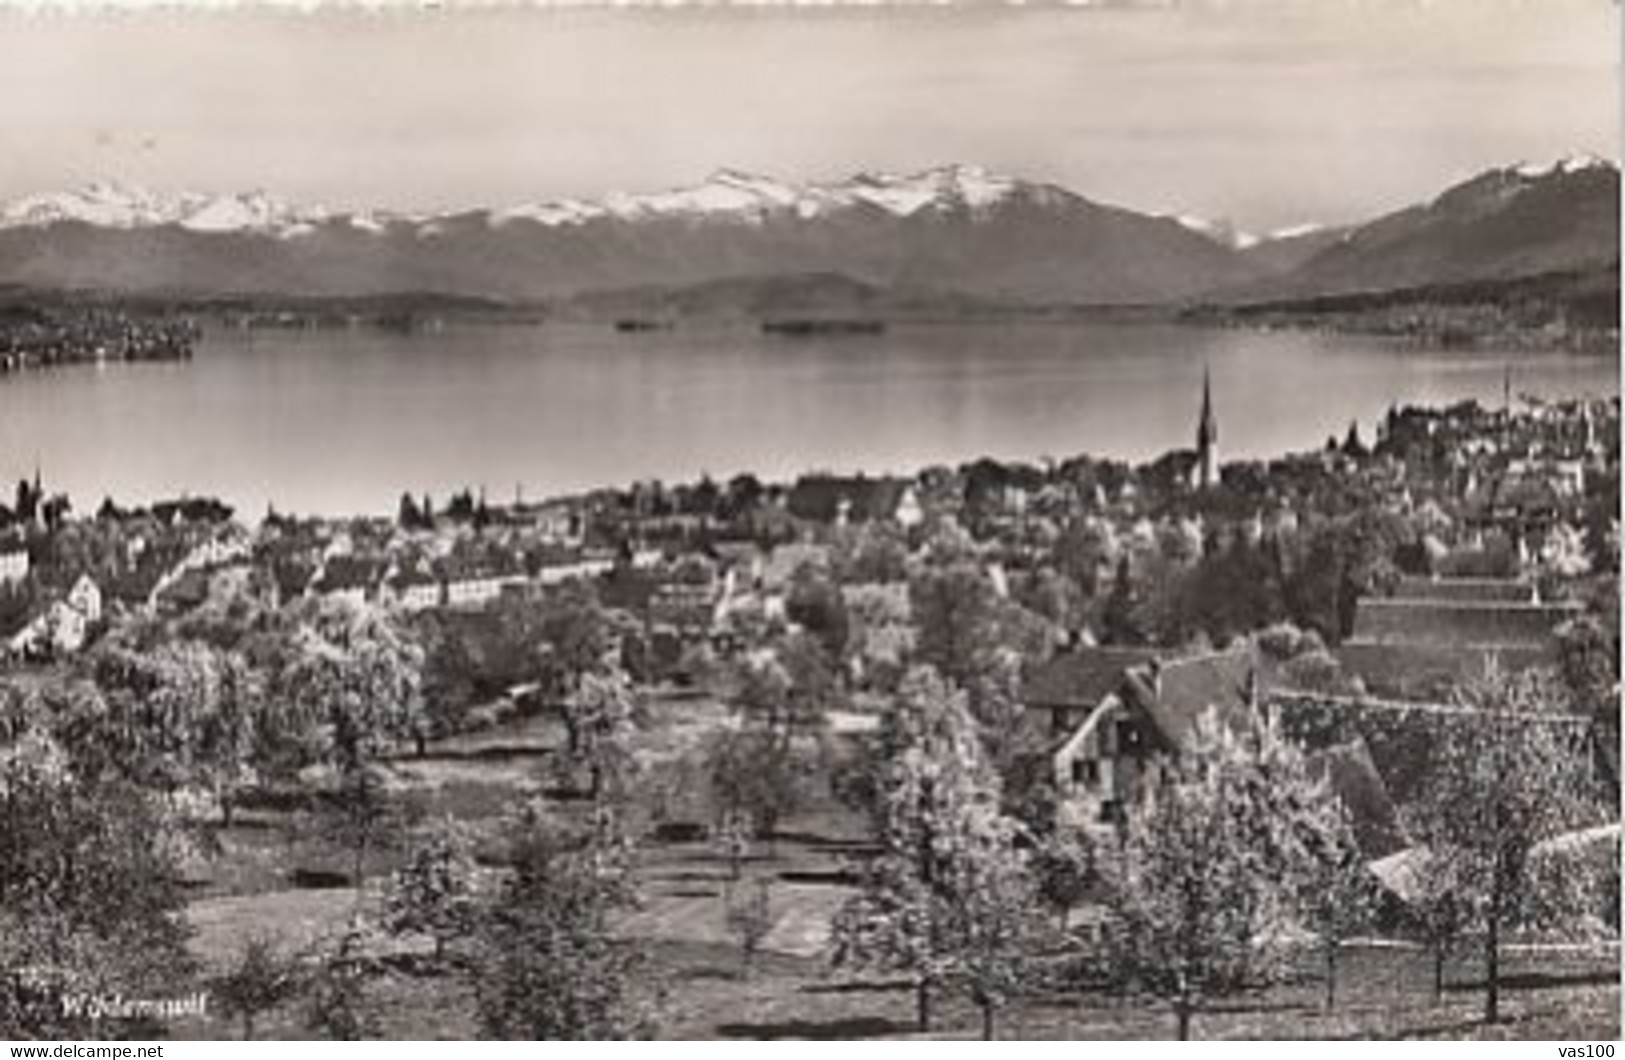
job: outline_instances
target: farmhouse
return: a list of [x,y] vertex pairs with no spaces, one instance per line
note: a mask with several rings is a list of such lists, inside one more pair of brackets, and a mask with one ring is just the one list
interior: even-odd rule
[[1238,649],[1165,662],[1156,658],[1130,667],[1053,755],[1057,788],[1085,823],[1109,825],[1120,821],[1126,804],[1138,799],[1159,771],[1158,759],[1187,750],[1201,716],[1212,708],[1226,724],[1242,724],[1258,702],[1260,660],[1251,644]]

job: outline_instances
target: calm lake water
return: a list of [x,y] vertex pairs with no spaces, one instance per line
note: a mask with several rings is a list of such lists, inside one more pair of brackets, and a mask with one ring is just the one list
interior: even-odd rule
[[[125,504],[185,493],[220,495],[256,519],[270,500],[282,511],[328,514],[392,512],[402,489],[442,498],[461,485],[484,486],[493,500],[542,495],[654,477],[670,481],[749,470],[776,479],[815,469],[880,473],[981,456],[1032,460],[1087,452],[1136,459],[1192,444],[1204,365],[1211,366],[1222,454],[1261,456],[1316,446],[1357,418],[1366,436],[1391,402],[1500,401],[1506,354],[1419,351],[1362,338],[1136,325],[902,325],[881,336],[785,339],[724,327],[631,335],[581,326],[457,326],[435,334],[403,336],[369,331],[209,335],[191,363],[87,366],[0,379],[0,476],[11,482],[41,463],[47,483],[88,511],[109,493]],[[1616,395],[1617,357],[1512,354],[1514,389],[1546,396]]]

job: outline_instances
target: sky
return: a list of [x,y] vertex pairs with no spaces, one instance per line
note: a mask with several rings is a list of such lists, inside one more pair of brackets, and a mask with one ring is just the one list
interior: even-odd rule
[[911,171],[953,161],[1062,184],[1093,198],[1145,210],[1227,218],[1252,231],[1360,219],[1416,201],[1489,166],[1588,152],[1618,158],[1620,8],[1608,0],[1176,0],[1156,11],[1017,6],[856,9],[444,9],[436,11],[192,12],[0,15],[0,199],[108,178],[161,190],[264,191],[338,208],[440,209],[652,190],[698,182],[722,166],[795,180],[836,179],[861,170]]

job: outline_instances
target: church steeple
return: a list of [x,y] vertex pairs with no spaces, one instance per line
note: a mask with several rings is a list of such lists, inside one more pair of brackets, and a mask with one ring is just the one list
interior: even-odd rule
[[1201,412],[1197,429],[1196,448],[1195,486],[1203,490],[1218,483],[1218,429],[1211,396],[1210,370],[1205,365],[1204,372]]

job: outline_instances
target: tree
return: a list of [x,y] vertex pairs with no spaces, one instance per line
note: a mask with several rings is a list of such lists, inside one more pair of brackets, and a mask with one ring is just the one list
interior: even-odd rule
[[883,851],[870,866],[862,893],[842,907],[834,922],[832,961],[836,968],[879,969],[907,973],[915,983],[918,1026],[922,1032],[931,1029],[931,995],[945,974],[947,939],[944,910],[934,887],[947,876],[941,859],[946,847],[937,841],[937,833],[949,826],[955,812],[954,800],[968,798],[976,783],[969,775],[980,768],[979,745],[963,694],[955,692],[930,667],[911,670],[904,680],[887,721],[886,754],[875,808]]
[[736,882],[741,879],[744,863],[749,854],[751,837],[753,829],[746,815],[734,807],[723,812],[718,830],[718,837],[729,864],[730,880]]
[[[1617,759],[1620,736],[1619,698],[1619,646],[1617,632],[1611,634],[1604,620],[1600,616],[1584,615],[1568,621],[1557,629],[1559,671],[1577,708],[1595,719],[1598,764],[1611,773],[1617,770]],[[1617,792],[1619,776],[1611,775],[1604,777],[1611,791]]]
[[[1433,959],[1433,997],[1436,1004],[1442,1000],[1447,959],[1470,927],[1467,905],[1461,892],[1461,883],[1457,875],[1458,865],[1448,858],[1431,856],[1431,852],[1419,849],[1412,855],[1414,872],[1408,874],[1409,887],[1403,897],[1407,904],[1411,922]],[[1422,834],[1427,825],[1415,819],[1406,830],[1412,834]]]
[[520,851],[514,874],[486,918],[480,934],[480,961],[475,985],[481,1036],[507,1040],[614,1040],[646,1036],[652,1029],[651,1011],[635,986],[643,962],[637,947],[609,931],[609,914],[625,897],[619,881],[602,875],[590,848],[561,848],[550,840],[538,840]]
[[1254,855],[1261,871],[1283,884],[1284,898],[1298,924],[1311,930],[1319,938],[1324,971],[1325,1007],[1330,1010],[1335,1003],[1338,960],[1344,941],[1370,926],[1377,898],[1376,881],[1365,864],[1349,810],[1332,785],[1334,765],[1327,761],[1320,770],[1312,769],[1301,748],[1286,737],[1278,715],[1271,714],[1256,718],[1226,762],[1240,784],[1241,806],[1248,826],[1254,830]]
[[811,637],[802,633],[781,639],[770,652],[761,652],[735,668],[729,700],[736,726],[719,734],[710,747],[710,775],[712,795],[722,818],[734,814],[752,820],[757,837],[771,839],[779,821],[801,803],[802,789],[798,743],[823,733],[827,709],[834,695],[834,679],[821,646]]
[[277,691],[290,701],[307,726],[319,726],[328,736],[325,752],[329,762],[341,771],[353,770],[382,756],[421,729],[422,653],[386,613],[374,608],[322,603],[302,612],[288,648],[292,649]]
[[1063,932],[1067,930],[1072,909],[1085,900],[1098,880],[1097,856],[1092,843],[1085,834],[1068,830],[1053,832],[1042,839],[1033,853],[1032,868],[1039,902],[1056,916],[1058,925]]
[[295,963],[280,952],[274,939],[264,934],[254,934],[243,940],[230,970],[215,982],[213,994],[219,999],[223,1015],[240,1018],[241,1040],[254,1040],[256,1020],[262,1015],[275,1009],[296,995],[301,987]]
[[753,969],[756,955],[773,925],[771,905],[771,880],[766,877],[759,877],[741,886],[732,880],[724,890],[725,922],[728,930],[739,941],[742,961],[742,975],[748,978]]
[[987,634],[993,620],[994,592],[987,579],[972,565],[961,563],[942,570],[929,570],[914,579],[910,586],[911,611],[918,630],[916,653],[919,662],[935,667],[938,673],[957,683],[965,681],[977,671],[980,659],[989,648]]
[[1301,848],[1294,877],[1297,884],[1296,900],[1300,917],[1320,938],[1324,971],[1324,1006],[1330,1011],[1335,1005],[1339,953],[1345,941],[1371,925],[1377,897],[1375,883],[1362,855],[1347,811],[1337,798],[1324,791],[1316,795],[1312,789],[1298,816]]
[[72,1008],[73,997],[157,996],[191,971],[179,886],[179,859],[188,848],[187,834],[161,800],[91,759],[75,759],[52,734],[29,725],[0,751],[0,1037],[105,1037],[94,1014]]
[[770,840],[784,816],[795,808],[799,800],[798,777],[795,762],[788,750],[761,732],[728,730],[719,734],[711,744],[709,777],[712,796],[721,823],[750,821],[752,833],[758,838]]
[[628,675],[617,667],[601,673],[582,673],[568,699],[567,711],[574,719],[578,756],[586,762],[589,775],[589,795],[598,804],[623,802],[628,795],[636,765],[629,743],[634,730],[635,698]]
[[473,885],[474,863],[465,838],[450,820],[443,820],[430,829],[413,845],[406,864],[394,873],[385,897],[384,928],[394,934],[426,934],[433,939],[435,960],[442,960],[447,944],[468,936],[474,930],[477,910]]
[[1568,832],[1606,819],[1589,784],[1586,719],[1560,713],[1567,701],[1555,679],[1541,671],[1506,673],[1494,670],[1460,688],[1457,702],[1468,711],[1445,724],[1434,747],[1434,761],[1422,794],[1417,839],[1427,847],[1436,870],[1450,873],[1465,915],[1483,928],[1487,986],[1483,1018],[1492,1023],[1500,1019],[1500,946],[1505,932],[1520,928],[1572,930],[1601,908],[1596,879],[1586,872],[1542,872],[1536,849]]
[[429,738],[444,738],[460,731],[467,725],[469,714],[480,694],[480,667],[462,629],[452,622],[431,621],[422,626],[421,639],[426,643],[422,683],[425,725],[422,734],[424,743]]
[[253,778],[251,759],[264,696],[259,676],[238,651],[218,649],[200,640],[172,640],[146,644],[153,632],[137,625],[118,631],[96,648],[84,665],[104,700],[105,714],[96,724],[100,732],[95,738],[112,741],[117,769],[135,782],[170,793],[193,792],[206,794],[219,807],[224,824],[230,826],[235,793]]
[[804,564],[795,571],[785,606],[786,616],[813,636],[831,661],[844,658],[850,634],[850,621],[840,589],[823,570],[812,564]]
[[582,696],[583,683],[590,677],[599,678],[613,674],[618,668],[609,651],[612,643],[610,622],[591,586],[571,581],[538,605],[525,600],[503,617],[522,652],[527,653],[525,677],[539,681],[546,696],[559,708],[567,732],[569,753],[573,758],[582,750],[592,719],[587,715],[601,705],[592,692]]
[[1124,554],[1118,561],[1112,585],[1102,612],[1102,634],[1105,644],[1132,646],[1145,643],[1145,632],[1137,617],[1139,605],[1129,557]]
[[1163,778],[1142,803],[1129,810],[1122,842],[1108,866],[1113,912],[1109,933],[1114,960],[1130,980],[1173,1005],[1180,1040],[1189,1038],[1191,1019],[1207,1000],[1265,986],[1278,975],[1282,954],[1278,941],[1292,908],[1280,880],[1272,835],[1276,825],[1257,796],[1264,789],[1251,754],[1211,711],[1200,719],[1189,754],[1163,763]]
[[1103,519],[1091,517],[1071,523],[1061,535],[1054,546],[1053,558],[1060,571],[1072,581],[1085,598],[1094,598],[1100,589],[1104,573],[1120,562],[1121,548],[1111,524]]
[[999,813],[996,804],[981,803],[969,809],[951,836],[960,846],[948,863],[953,879],[942,889],[946,898],[950,957],[945,979],[966,989],[982,1014],[982,1036],[987,1041],[997,1036],[997,1015],[1026,984],[1033,949],[1038,938],[1038,895],[1020,843],[1016,823]]
[[356,1041],[380,1036],[381,1030],[366,998],[366,983],[376,970],[375,963],[364,951],[365,938],[359,924],[352,923],[339,937],[331,953],[319,954],[306,985],[305,1021],[308,1028],[325,1040]]
[[425,524],[423,512],[411,494],[402,492],[398,507],[397,523],[402,529],[411,530],[422,528]]
[[962,985],[983,1010],[985,1033],[994,1033],[996,1014],[1021,979],[1031,937],[1029,927],[1036,906],[1015,823],[1001,814],[997,776],[987,765],[967,699],[927,666],[910,671],[900,690],[885,732],[886,758],[879,786],[880,855],[872,862],[863,891],[844,906],[835,919],[832,961],[837,968],[882,969],[907,973],[915,983],[918,1024],[930,1030],[932,993],[943,986]]
[[321,827],[328,838],[350,849],[352,860],[352,880],[359,899],[365,884],[366,856],[375,849],[393,847],[399,843],[417,810],[415,804],[403,802],[391,792],[382,767],[368,763],[341,771],[337,787],[330,793],[333,811]]

